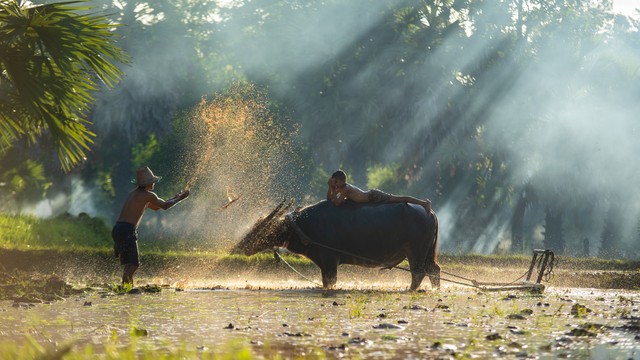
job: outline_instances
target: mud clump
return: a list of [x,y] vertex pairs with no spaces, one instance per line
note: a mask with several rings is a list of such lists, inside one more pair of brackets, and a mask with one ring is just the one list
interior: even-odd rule
[[592,312],[592,310],[581,304],[574,304],[571,309],[570,314],[576,317],[583,317]]
[[45,275],[45,274],[16,271],[11,273],[0,273],[0,300],[12,300],[16,303],[40,303],[49,302],[62,299],[71,295],[82,293],[82,291],[75,288],[56,275]]

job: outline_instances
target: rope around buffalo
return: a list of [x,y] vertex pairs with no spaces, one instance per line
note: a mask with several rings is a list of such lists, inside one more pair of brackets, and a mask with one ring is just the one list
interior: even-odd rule
[[306,280],[316,285],[317,286],[321,286],[323,285],[313,280],[308,278],[298,271],[284,259],[280,253],[278,248],[274,248],[274,253],[277,257],[280,260],[284,263],[293,271],[301,277]]

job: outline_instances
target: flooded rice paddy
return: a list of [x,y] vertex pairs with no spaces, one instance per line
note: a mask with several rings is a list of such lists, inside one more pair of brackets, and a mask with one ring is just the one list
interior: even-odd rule
[[250,288],[165,288],[157,293],[119,294],[99,288],[58,301],[33,306],[12,301],[0,301],[0,339],[18,344],[34,341],[43,346],[55,349],[70,344],[77,350],[90,346],[97,355],[110,349],[127,348],[133,343],[138,347],[160,351],[186,347],[196,352],[220,351],[235,346],[245,346],[256,357],[304,357],[406,359],[413,358],[487,358],[492,357],[527,358],[640,359],[640,291],[565,288],[548,288],[542,295],[515,291],[503,292],[479,292],[472,288],[446,285],[437,291],[408,292],[403,290],[361,289],[357,288],[325,292],[304,284],[270,286],[259,282]]

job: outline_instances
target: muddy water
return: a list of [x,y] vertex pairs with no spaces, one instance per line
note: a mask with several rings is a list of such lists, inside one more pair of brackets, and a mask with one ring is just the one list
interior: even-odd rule
[[501,356],[513,358],[544,358],[571,357],[601,359],[640,359],[640,292],[550,288],[542,295],[513,292],[481,293],[466,288],[448,287],[439,291],[415,293],[400,291],[362,290],[341,290],[328,294],[315,289],[275,290],[165,290],[156,294],[149,293],[120,295],[98,290],[62,301],[28,307],[6,301],[0,302],[0,340],[23,344],[30,337],[45,346],[61,346],[73,341],[77,350],[92,344],[95,352],[105,351],[104,343],[113,348],[128,347],[133,341],[139,346],[159,350],[186,347],[205,352],[238,343],[250,346],[254,355],[269,357],[277,355],[292,357],[320,353],[332,358],[348,357],[379,358],[485,357]]

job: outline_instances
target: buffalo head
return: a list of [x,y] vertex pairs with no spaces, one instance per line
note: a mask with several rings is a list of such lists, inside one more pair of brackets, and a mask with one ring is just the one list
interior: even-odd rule
[[271,213],[264,218],[257,221],[253,227],[233,249],[231,253],[242,254],[249,256],[261,251],[283,244],[281,236],[286,226],[285,220],[279,218],[292,206],[292,202],[285,206],[286,200],[283,200]]

